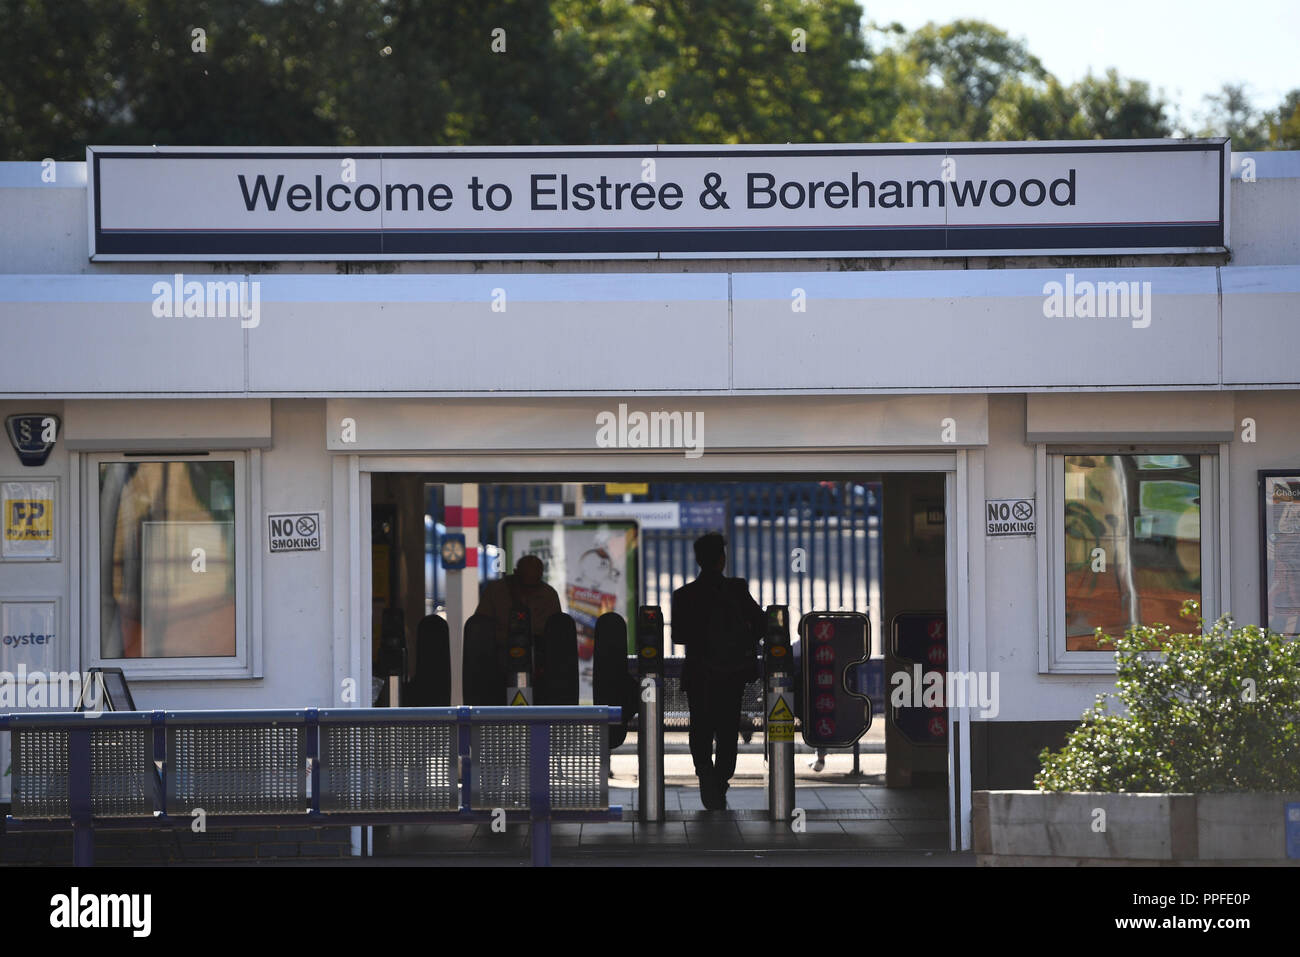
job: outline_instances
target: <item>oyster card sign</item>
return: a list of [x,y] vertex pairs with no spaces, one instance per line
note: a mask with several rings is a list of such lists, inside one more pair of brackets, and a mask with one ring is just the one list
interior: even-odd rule
[[252,148],[246,149],[94,147],[87,149],[92,260],[238,260],[563,259],[864,256],[949,256],[1021,253],[1212,252],[1226,250],[1226,188],[1230,158],[1226,140],[1150,141],[873,146],[522,148]]

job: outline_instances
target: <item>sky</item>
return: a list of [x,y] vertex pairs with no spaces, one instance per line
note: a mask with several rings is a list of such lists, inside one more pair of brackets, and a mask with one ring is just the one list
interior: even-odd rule
[[1202,95],[1217,91],[1224,82],[1245,83],[1256,108],[1275,109],[1287,91],[1300,87],[1300,0],[1243,0],[1234,4],[1204,0],[1087,0],[1081,3],[1059,3],[1052,0],[905,0],[893,4],[860,0],[870,22],[898,22],[911,31],[930,21],[946,23],[956,19],[983,19],[1019,39],[1065,84],[1082,79],[1090,69],[1097,75],[1114,66],[1124,78],[1141,80],[1164,90],[1165,98],[1176,107],[1179,121],[1193,124],[1205,110]]

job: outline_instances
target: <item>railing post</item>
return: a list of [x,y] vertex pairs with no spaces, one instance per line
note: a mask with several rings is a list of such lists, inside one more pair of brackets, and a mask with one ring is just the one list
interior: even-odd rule
[[469,813],[472,808],[472,757],[471,710],[469,706],[462,705],[457,707],[457,729],[460,783],[460,810],[464,813]]
[[530,725],[530,816],[532,864],[539,867],[551,866],[550,782],[550,723],[539,721]]
[[90,728],[85,726],[74,726],[68,733],[68,769],[69,809],[73,827],[73,865],[81,868],[94,865],[94,837],[92,821],[91,792],[91,769]]
[[320,747],[319,710],[315,708],[306,708],[304,756],[307,763],[309,797],[308,804],[309,813],[315,815],[320,814]]

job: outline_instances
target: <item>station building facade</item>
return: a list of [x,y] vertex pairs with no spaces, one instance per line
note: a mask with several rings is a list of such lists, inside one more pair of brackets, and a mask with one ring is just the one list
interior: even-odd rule
[[[0,163],[0,415],[13,423],[0,457],[6,528],[0,575],[5,631],[0,670],[123,667],[140,708],[320,707],[359,703],[373,676],[371,509],[378,476],[437,476],[473,550],[478,486],[490,482],[874,477],[884,483],[885,610],[945,610],[950,671],[998,674],[997,708],[953,711],[948,746],[937,759],[951,776],[954,844],[968,848],[971,790],[1030,786],[1038,749],[1055,742],[1114,681],[1112,657],[1093,642],[1092,628],[1175,618],[1184,598],[1197,598],[1205,614],[1300,631],[1300,564],[1293,561],[1300,478],[1300,153],[1235,154],[1222,141],[849,149],[594,151],[90,151],[86,163]],[[599,439],[601,415],[661,414],[659,438]],[[459,626],[477,598],[477,573],[448,576],[454,673]],[[984,180],[997,204],[957,206],[956,191]],[[671,415],[699,416],[698,448],[676,440]],[[979,164],[1011,163],[1003,180]],[[418,182],[417,195],[382,187]]]

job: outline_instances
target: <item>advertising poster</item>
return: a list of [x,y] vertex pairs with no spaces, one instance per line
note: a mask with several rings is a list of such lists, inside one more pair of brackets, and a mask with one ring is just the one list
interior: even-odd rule
[[1262,476],[1261,522],[1264,551],[1263,560],[1264,606],[1262,613],[1267,628],[1285,635],[1300,635],[1300,470],[1290,474],[1269,474]]
[[562,610],[574,619],[578,638],[579,674],[579,702],[592,703],[592,671],[595,625],[601,615],[611,611],[620,613],[628,623],[629,653],[633,649],[639,577],[638,551],[639,524],[634,520],[539,519],[530,517],[502,519],[498,539],[505,553],[504,571],[510,572],[522,555],[535,555],[543,561],[545,581],[558,592]]
[[0,557],[7,560],[51,560],[55,558],[55,481],[22,481],[0,480],[0,516],[3,520],[3,531],[0,537]]
[[56,627],[56,601],[5,601],[0,604],[0,671],[10,675],[16,674],[22,664],[28,673],[37,672],[48,673],[57,670],[59,666]]
[[[27,673],[38,672],[47,675],[59,667],[57,624],[57,601],[5,601],[0,603],[0,681],[7,685],[0,697],[0,711],[21,710],[18,696],[26,697],[27,684],[17,684],[17,675],[21,664]],[[0,804],[11,800],[11,770],[10,737],[9,733],[0,733]]]

